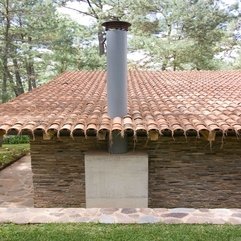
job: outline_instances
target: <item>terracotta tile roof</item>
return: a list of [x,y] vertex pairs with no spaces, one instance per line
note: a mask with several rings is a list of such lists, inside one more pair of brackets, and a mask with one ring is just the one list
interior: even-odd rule
[[241,71],[204,71],[154,72],[131,70],[128,76],[129,92],[128,115],[123,118],[110,119],[107,114],[106,89],[106,71],[94,71],[68,72],[63,74],[46,84],[28,93],[23,94],[10,102],[0,105],[0,133],[24,133],[28,131],[33,133],[41,130],[46,133],[56,132],[60,135],[64,133],[70,135],[99,133],[103,130],[111,131],[115,130],[126,131],[136,134],[157,131],[161,134],[168,132],[175,133],[199,132],[203,130],[210,131],[216,130],[225,133],[229,131],[241,132]]

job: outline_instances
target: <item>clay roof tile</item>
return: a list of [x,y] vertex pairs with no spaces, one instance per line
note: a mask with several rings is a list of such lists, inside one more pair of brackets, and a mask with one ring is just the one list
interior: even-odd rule
[[153,130],[161,132],[199,131],[203,130],[210,131],[216,130],[241,132],[241,71],[179,71],[175,72],[167,71],[151,71],[131,70],[128,74],[128,115],[122,118],[119,117],[112,119],[107,115],[106,71],[83,71],[67,72],[62,74],[46,84],[28,93],[23,94],[10,102],[0,105],[0,135],[7,133],[19,134],[26,131],[35,132],[41,130],[42,132],[69,133],[73,135],[78,134],[87,134],[91,131],[99,132],[101,130],[114,131],[112,130],[125,131],[144,132],[148,133]]

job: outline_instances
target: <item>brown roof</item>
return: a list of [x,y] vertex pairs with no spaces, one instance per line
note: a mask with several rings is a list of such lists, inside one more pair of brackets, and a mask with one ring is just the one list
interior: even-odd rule
[[191,71],[169,72],[140,71],[132,70],[128,74],[129,92],[128,115],[123,118],[110,119],[107,114],[106,89],[106,71],[91,71],[69,72],[63,74],[46,84],[28,93],[23,94],[10,102],[0,105],[0,133],[13,133],[13,134],[29,132],[33,133],[41,130],[46,133],[53,131],[62,134],[75,135],[79,134],[98,133],[102,130],[114,131],[113,130],[127,131],[134,134],[145,133],[155,130],[161,134],[169,132],[173,134],[194,132],[198,134],[201,130],[211,131],[216,130],[225,133],[229,131],[241,132],[241,71]]

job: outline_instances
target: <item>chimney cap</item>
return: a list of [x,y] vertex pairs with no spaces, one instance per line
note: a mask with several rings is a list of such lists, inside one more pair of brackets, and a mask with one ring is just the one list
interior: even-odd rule
[[111,21],[108,21],[103,23],[102,26],[104,26],[106,31],[110,30],[111,29],[116,29],[128,31],[128,28],[132,25],[128,22],[115,20]]

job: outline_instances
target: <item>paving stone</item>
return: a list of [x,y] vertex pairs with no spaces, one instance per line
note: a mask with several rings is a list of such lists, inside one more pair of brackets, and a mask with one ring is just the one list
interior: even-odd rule
[[161,208],[155,208],[155,212],[161,212],[159,213],[163,212],[167,212],[168,210],[172,210],[174,209]]
[[123,208],[121,212],[121,213],[128,214],[136,213],[138,211],[134,208]]
[[110,223],[115,223],[115,220],[113,216],[109,215],[106,215],[104,214],[100,216],[99,221],[101,223],[107,223],[105,224]]
[[153,209],[149,208],[140,208],[139,211],[140,212],[147,215],[152,215],[153,213]]
[[113,223],[154,223],[158,222],[167,223],[202,223],[225,224],[223,223],[241,224],[241,219],[239,216],[239,212],[236,211],[235,213],[229,212],[233,215],[231,217],[228,211],[222,216],[218,213],[212,212],[208,212],[206,216],[201,216],[199,211],[188,213],[174,213],[170,208],[168,215],[159,216],[160,210],[152,210],[153,215],[146,215],[142,212],[134,213],[127,214],[121,213],[122,209],[118,209],[115,213],[109,215],[101,213],[102,209],[57,209],[39,208],[41,209],[33,208],[0,208],[0,222],[27,223],[37,223],[60,222],[90,222]]
[[236,225],[240,225],[241,223],[241,219],[240,218],[236,218],[232,217],[228,219],[227,223]]
[[185,219],[185,223],[192,224],[224,224],[227,222],[221,218],[202,217],[192,216],[190,217],[186,220]]
[[91,217],[96,216],[100,216],[101,214],[100,209],[98,208],[89,208],[87,214],[85,214]]
[[14,213],[12,214],[22,213],[26,211],[26,209],[14,208],[0,208],[0,213]]
[[74,218],[70,217],[68,218],[72,221],[70,222],[79,222],[77,223],[82,222],[90,222],[90,218],[86,217],[78,217]]
[[[53,212],[55,213],[49,213],[50,216],[60,217],[64,215],[64,213],[58,212],[60,213]],[[71,214],[68,216],[72,217],[76,217],[74,216],[79,217],[81,216],[78,214]]]
[[205,208],[204,208],[197,209],[201,212],[209,212],[209,209]]
[[202,217],[207,217],[215,215],[214,213],[212,214],[211,214],[208,212],[201,212],[198,210],[194,212],[191,214],[201,218]]
[[99,218],[100,217],[92,217],[91,219],[90,217],[90,222],[93,223],[100,223]]
[[66,223],[66,221],[67,219],[69,223],[88,223],[90,222],[90,218],[86,217],[68,217],[64,216],[59,218],[58,217],[57,222]]
[[30,221],[29,217],[23,216],[15,216],[14,218],[13,216],[10,220],[11,223],[22,224],[26,224],[30,222]]
[[116,223],[136,223],[137,218],[140,218],[138,217],[134,218],[133,216],[121,214],[122,213],[119,213],[115,214],[115,217]]
[[165,209],[168,210],[169,212],[180,213],[190,213],[195,211],[198,209],[190,208],[174,208],[172,209]]
[[171,218],[167,217],[169,218],[164,218],[162,221],[163,223],[168,224],[178,224],[183,223],[185,222],[181,219],[175,218]]
[[10,166],[0,172],[0,207],[27,207],[33,207],[33,194],[31,164],[31,159],[29,155],[22,158],[18,161],[14,163]]
[[182,218],[186,217],[188,214],[189,213],[171,213],[173,212],[166,214],[161,215],[164,217],[172,217],[181,219]]
[[118,208],[103,208],[100,210],[102,214],[112,214],[119,210]]
[[128,216],[137,220],[137,218],[138,220],[141,215],[141,213],[136,213],[134,214],[129,214]]
[[210,209],[209,212],[214,213],[220,215],[229,215],[233,212],[232,211],[228,209],[221,208],[219,209]]
[[143,215],[145,216],[141,216],[138,221],[138,223],[155,223],[160,222],[160,218],[154,216],[148,215]]
[[235,217],[241,218],[241,213],[234,213],[230,216]]
[[[57,222],[58,218],[57,218],[53,216],[46,215],[43,215],[39,216],[35,216],[31,219],[31,223],[53,223]],[[65,222],[69,222],[69,221],[66,217],[65,220],[64,218]]]

